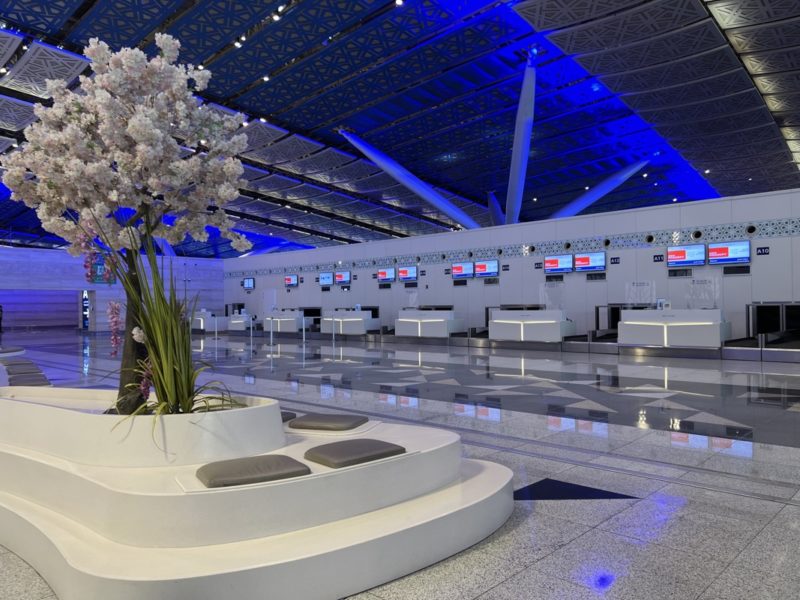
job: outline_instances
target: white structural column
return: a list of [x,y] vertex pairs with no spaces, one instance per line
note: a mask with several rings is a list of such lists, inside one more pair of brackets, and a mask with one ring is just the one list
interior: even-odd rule
[[390,157],[352,133],[342,129],[338,132],[368,158],[399,183],[415,193],[441,212],[466,229],[479,229],[480,225],[460,208],[455,205],[440,194],[431,186],[410,172]]
[[647,165],[650,160],[642,160],[619,171],[606,179],[554,213],[551,218],[559,218],[575,216],[606,195],[621,185]]
[[504,223],[511,224],[518,223],[522,202],[528,163],[530,156],[530,149],[534,116],[536,76],[536,69],[533,63],[536,55],[536,51],[531,51],[524,75],[519,105],[517,113],[506,204],[505,219]]

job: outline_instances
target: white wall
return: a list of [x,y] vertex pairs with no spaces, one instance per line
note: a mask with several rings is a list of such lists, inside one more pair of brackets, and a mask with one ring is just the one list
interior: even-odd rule
[[[674,241],[691,244],[694,229],[704,232],[700,242],[752,239],[751,275],[722,275],[722,266],[694,267],[693,278],[718,280],[720,288],[718,305],[733,324],[733,334],[737,337],[745,335],[744,306],[752,301],[800,301],[800,190],[689,203],[531,223],[273,255],[255,256],[225,260],[225,303],[244,302],[250,313],[260,315],[270,308],[275,296],[279,308],[319,306],[324,309],[351,307],[356,303],[381,306],[381,324],[391,325],[399,309],[410,304],[407,288],[396,282],[390,290],[380,290],[372,276],[379,266],[414,264],[417,256],[421,257],[419,269],[426,272],[418,286],[418,304],[452,304],[470,326],[483,326],[486,306],[515,303],[540,303],[545,274],[533,265],[543,260],[543,254],[605,250],[608,258],[619,257],[620,264],[607,266],[607,281],[589,282],[581,272],[564,275],[563,306],[581,333],[594,326],[594,305],[626,301],[626,283],[641,281],[654,281],[657,297],[670,299],[674,308],[687,307],[691,278],[669,278],[666,263],[653,263],[654,254],[666,254],[666,246]],[[497,258],[511,270],[500,274],[500,285],[488,286],[481,280],[469,280],[466,287],[453,287],[451,278],[443,272],[453,261]],[[332,271],[339,262],[356,276],[348,293],[333,285],[330,292],[322,293],[314,277],[321,271]],[[282,273],[298,273],[305,281],[290,291],[284,290]],[[256,289],[248,294],[240,286],[243,276],[256,276]],[[756,247],[769,246],[769,256],[756,256]],[[521,250],[530,243],[537,249],[527,257]],[[756,234],[748,235],[744,230],[750,223],[757,226]],[[653,245],[643,241],[648,233],[657,236]],[[572,242],[570,251],[563,250],[564,242]],[[608,248],[601,244],[605,238],[612,240]],[[471,250],[475,256],[467,258],[466,253]]]
[[[106,307],[109,300],[124,302],[125,295],[121,285],[91,284],[86,282],[82,258],[75,258],[61,250],[53,250],[0,247],[0,303],[3,307],[3,327],[79,326],[80,290],[91,290],[95,292],[95,317],[97,330],[108,330]],[[173,272],[179,291],[183,291],[184,279],[188,298],[199,295],[198,308],[207,308],[211,310],[223,310],[223,292],[220,285],[223,277],[223,260],[173,258]]]

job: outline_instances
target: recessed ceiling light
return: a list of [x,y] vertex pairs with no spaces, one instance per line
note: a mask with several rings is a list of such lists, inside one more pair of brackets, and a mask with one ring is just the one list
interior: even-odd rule
[[643,173],[642,177],[645,178],[649,177],[648,176],[648,173]]
[[655,182],[653,185],[657,187],[659,184],[658,182]]
[[402,6],[404,2],[402,1],[404,0],[395,0],[396,7],[397,6]]
[[197,66],[198,71],[199,70],[203,70],[204,68],[205,67],[201,64]]
[[240,48],[242,47],[242,43],[240,41],[237,41],[233,43],[236,48]]
[[273,21],[279,21],[281,18],[280,14],[274,13],[272,16]]
[[749,179],[748,177],[748,181],[752,181],[753,179],[751,176]]
[[260,119],[259,117],[259,121],[262,123],[266,123],[267,122],[265,118],[261,117]]
[[286,5],[280,5],[277,10],[278,10],[279,13],[284,11],[286,9]]
[[709,169],[705,169],[704,173],[707,174],[708,174],[712,171]]
[[585,190],[587,190],[587,192],[590,188],[590,186],[585,186]]
[[268,82],[270,79],[271,78],[267,75],[266,75],[262,77],[262,79],[264,82]]
[[239,37],[241,42],[245,42],[247,38],[245,37],[247,36],[243,35]]
[[533,200],[533,202],[538,202],[538,198],[536,197],[534,197]]

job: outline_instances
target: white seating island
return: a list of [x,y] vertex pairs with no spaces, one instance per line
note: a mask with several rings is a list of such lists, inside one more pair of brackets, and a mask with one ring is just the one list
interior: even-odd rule
[[320,330],[322,334],[365,335],[370,331],[380,330],[380,319],[372,317],[372,312],[368,311],[350,310],[334,310],[332,311],[324,311],[322,317]]
[[563,342],[564,336],[575,335],[575,325],[572,321],[568,321],[564,312],[560,310],[550,310],[530,311],[493,309],[490,314],[489,329],[489,339],[498,341],[539,342]]
[[720,309],[668,309],[666,310],[622,310],[619,328],[619,345],[665,347],[703,348],[720,348],[730,336],[730,323],[724,320]]
[[[513,505],[510,469],[490,462],[461,458],[459,435],[444,430],[371,421],[347,431],[316,431],[292,429],[282,423],[277,401],[245,396],[246,407],[204,414],[166,415],[154,423],[150,416],[130,418],[101,414],[114,401],[114,391],[20,387],[0,389],[0,465],[5,476],[0,485],[0,542],[35,567],[62,600],[109,598],[117,600],[207,600],[233,597],[238,600],[327,599],[345,597],[425,567],[470,546],[496,530],[510,515]],[[211,462],[271,454],[284,455],[306,464],[310,473],[293,478],[207,489],[197,476],[198,467]],[[304,459],[308,450],[332,442],[364,438],[401,445],[405,453],[335,469]]]
[[454,310],[423,310],[406,308],[401,310],[395,322],[395,336],[402,336],[428,338],[449,338],[451,334],[464,331],[464,326],[461,320],[457,318]]

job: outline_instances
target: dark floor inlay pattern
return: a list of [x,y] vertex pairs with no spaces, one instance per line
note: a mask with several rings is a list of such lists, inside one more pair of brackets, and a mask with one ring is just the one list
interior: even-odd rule
[[519,501],[546,500],[587,500],[610,499],[637,499],[636,497],[591,487],[546,478],[514,491],[514,500]]

